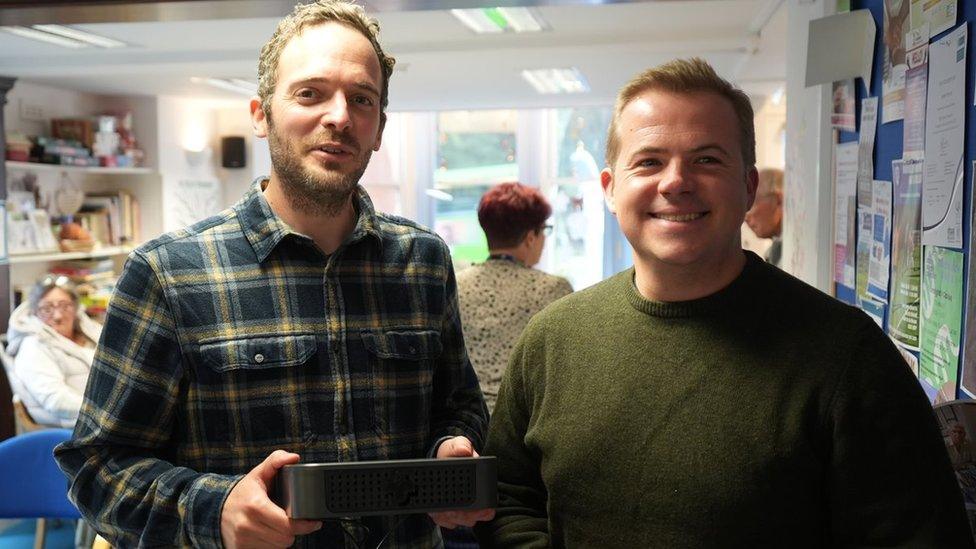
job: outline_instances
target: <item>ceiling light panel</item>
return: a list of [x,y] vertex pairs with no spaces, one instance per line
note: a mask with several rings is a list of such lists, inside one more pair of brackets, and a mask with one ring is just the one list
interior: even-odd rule
[[478,34],[484,34],[508,32],[520,33],[525,32],[536,32],[544,30],[549,27],[538,13],[533,9],[522,7],[488,7],[490,8],[466,9],[454,9],[450,10],[452,14],[467,27]]
[[208,85],[212,87],[244,95],[250,96],[256,94],[257,84],[246,80],[235,78],[231,79],[227,79],[207,77],[190,77],[191,83]]
[[582,73],[576,68],[553,68],[549,69],[521,70],[522,77],[540,94],[558,94],[585,93],[591,91],[588,83]]
[[89,47],[89,44],[73,39],[33,29],[33,28],[14,26],[1,26],[0,30],[11,34],[68,48],[76,49]]
[[33,29],[71,39],[102,48],[116,48],[127,47],[126,43],[110,38],[67,26],[50,24],[44,24],[42,25],[32,25]]

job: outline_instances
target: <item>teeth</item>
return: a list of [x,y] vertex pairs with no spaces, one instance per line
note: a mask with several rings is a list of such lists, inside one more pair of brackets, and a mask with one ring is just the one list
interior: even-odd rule
[[338,149],[323,148],[325,147],[319,149],[322,150],[328,153],[333,154],[341,154],[342,150]]
[[691,221],[702,217],[705,215],[702,213],[695,213],[691,214],[676,215],[660,214],[654,214],[655,217],[669,221],[676,222],[682,222]]

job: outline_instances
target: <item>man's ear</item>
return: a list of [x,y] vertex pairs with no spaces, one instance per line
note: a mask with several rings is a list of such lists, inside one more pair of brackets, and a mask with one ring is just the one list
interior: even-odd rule
[[747,198],[746,211],[750,210],[755,202],[759,179],[758,170],[753,166],[747,170],[745,181],[747,193]]
[[381,146],[382,138],[385,126],[387,120],[387,116],[385,112],[381,112],[379,125],[378,132],[375,144],[372,149],[374,152],[379,150]]
[[607,167],[602,170],[600,174],[601,185],[602,187],[607,207],[611,213],[616,214],[613,193],[613,174],[611,168]]
[[252,128],[255,136],[262,138],[266,138],[268,134],[267,119],[261,104],[261,99],[257,96],[253,96],[250,101],[250,111],[252,122]]

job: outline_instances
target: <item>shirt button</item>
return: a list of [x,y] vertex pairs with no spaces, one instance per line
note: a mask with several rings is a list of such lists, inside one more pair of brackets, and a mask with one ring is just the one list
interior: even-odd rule
[[264,362],[265,358],[264,354],[258,353],[254,355],[254,358],[255,362],[259,363],[259,364]]

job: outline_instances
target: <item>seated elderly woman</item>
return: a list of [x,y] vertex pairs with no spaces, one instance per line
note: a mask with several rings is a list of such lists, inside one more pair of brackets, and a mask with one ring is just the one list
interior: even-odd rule
[[459,272],[457,276],[460,310],[467,351],[478,376],[488,407],[493,408],[503,373],[513,346],[531,317],[551,302],[573,291],[567,280],[532,268],[541,259],[548,227],[546,221],[552,210],[548,202],[537,189],[517,183],[504,183],[492,188],[482,196],[478,208],[478,218],[487,238],[490,255],[484,263],[476,264]]
[[102,326],[88,317],[79,307],[78,298],[66,277],[49,276],[40,281],[30,292],[27,300],[14,310],[9,321],[7,350],[14,358],[13,372],[23,389],[23,394],[17,393],[34,421],[43,425],[72,428],[77,418],[95,350]]

